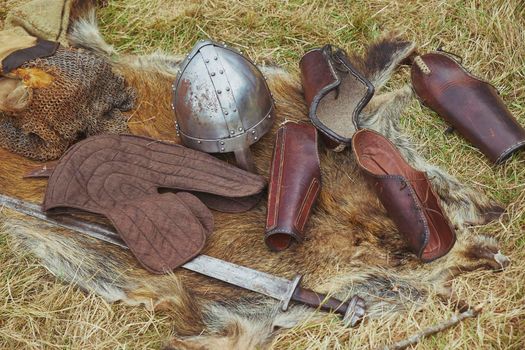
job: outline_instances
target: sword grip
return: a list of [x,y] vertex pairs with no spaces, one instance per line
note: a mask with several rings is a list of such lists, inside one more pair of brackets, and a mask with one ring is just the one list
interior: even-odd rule
[[340,314],[344,316],[344,321],[352,327],[356,325],[361,321],[365,314],[365,305],[364,300],[357,296],[352,297],[349,302],[343,302],[335,298],[329,297],[325,294],[315,292],[311,290],[297,286],[292,295],[291,300],[316,308],[326,311],[331,311]]

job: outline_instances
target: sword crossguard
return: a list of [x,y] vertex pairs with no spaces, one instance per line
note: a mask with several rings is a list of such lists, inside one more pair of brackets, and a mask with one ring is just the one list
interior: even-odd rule
[[296,301],[315,308],[319,308],[326,311],[332,311],[337,313],[343,315],[343,322],[348,326],[355,327],[364,318],[366,309],[365,302],[361,297],[354,295],[349,302],[342,302],[337,299],[328,296],[324,294],[314,292],[308,289],[300,287],[299,285],[302,279],[302,275],[297,275],[291,282],[281,302],[280,308],[283,312],[287,310],[291,301]]
[[282,311],[287,311],[289,304],[293,297],[293,295],[295,291],[299,285],[301,281],[303,276],[301,274],[297,274],[291,282],[290,286],[285,295],[281,303],[280,307]]

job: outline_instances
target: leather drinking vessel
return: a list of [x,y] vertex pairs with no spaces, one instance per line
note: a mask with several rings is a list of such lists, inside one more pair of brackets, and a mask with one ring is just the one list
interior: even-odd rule
[[445,214],[440,205],[438,197],[432,188],[426,174],[413,168],[406,162],[393,144],[383,136],[371,130],[363,129],[355,134],[352,141],[352,148],[358,164],[364,175],[375,191],[390,217],[396,225],[400,233],[405,239],[412,252],[425,262],[434,260],[444,255],[453,247],[456,238],[455,231]]
[[311,50],[304,55],[300,62],[301,75],[305,98],[309,109],[309,118],[316,128],[322,133],[324,141],[327,147],[335,151],[341,151],[351,143],[351,137],[359,128],[357,117],[361,111],[374,94],[374,87],[361,73],[354,68],[343,51],[339,49],[334,51],[330,45],[325,45],[324,47]]
[[289,247],[292,242],[303,242],[305,227],[313,206],[319,194],[321,187],[321,176],[318,152],[317,131],[313,125],[289,122],[282,126],[277,132],[270,176],[267,218],[265,234],[265,242],[272,251],[281,251]]
[[492,161],[497,164],[502,162],[518,150],[525,147],[525,130],[514,118],[493,86],[470,73],[455,60],[445,53],[435,52],[415,57],[411,70],[411,77],[414,90],[422,103],[436,112]]

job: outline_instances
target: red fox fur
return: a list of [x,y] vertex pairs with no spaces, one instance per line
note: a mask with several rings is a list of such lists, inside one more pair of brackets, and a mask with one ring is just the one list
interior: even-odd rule
[[[360,125],[377,130],[394,142],[412,165],[428,173],[445,209],[458,231],[457,243],[448,255],[429,264],[421,264],[408,250],[374,193],[370,191],[358,172],[350,150],[335,154],[321,148],[321,166],[324,186],[308,226],[305,243],[281,253],[269,252],[263,241],[266,204],[264,200],[253,210],[242,214],[214,213],[215,229],[203,253],[286,278],[304,273],[304,286],[320,292],[330,292],[342,300],[356,293],[366,300],[369,317],[380,317],[386,313],[403,312],[407,305],[421,303],[433,289],[446,298],[453,296],[449,282],[459,274],[477,269],[502,269],[509,260],[499,252],[498,243],[490,237],[470,234],[463,228],[470,224],[481,224],[493,219],[495,204],[484,195],[460,183],[456,179],[428,163],[416,153],[399,127],[398,117],[413,98],[410,87],[383,94],[376,93],[389,78],[392,72],[414,49],[414,45],[394,36],[386,36],[369,47],[364,56],[356,56],[351,59],[375,85],[376,95],[360,116]],[[73,282],[83,289],[100,295],[110,302],[119,300],[131,304],[138,304],[172,313],[178,337],[170,341],[169,347],[178,349],[259,348],[267,345],[277,330],[293,326],[316,311],[297,304],[285,313],[279,311],[277,302],[182,269],[166,276],[155,276],[140,268],[129,252],[38,221],[10,213],[4,219],[3,231],[9,235],[17,248],[32,251],[47,269],[64,280]],[[180,58],[160,55],[140,57],[119,55],[101,38],[92,14],[71,24],[70,39],[72,44],[113,58],[115,70],[124,75],[128,84],[137,89],[136,109],[129,115],[128,126],[132,133],[150,136],[160,140],[177,142],[171,103],[171,87]],[[266,75],[276,103],[277,119],[272,130],[252,147],[259,174],[268,177],[275,131],[284,120],[306,120],[307,111],[298,78],[277,67],[263,66],[262,71]],[[34,202],[42,202],[46,181],[23,179],[23,175],[38,163],[0,149],[0,183],[4,194]]]

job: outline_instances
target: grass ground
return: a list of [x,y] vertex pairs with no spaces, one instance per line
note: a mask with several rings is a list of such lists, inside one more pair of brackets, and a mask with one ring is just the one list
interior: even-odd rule
[[[474,73],[492,82],[499,90],[504,100],[521,124],[525,126],[525,3],[521,0],[428,0],[286,1],[230,0],[196,1],[127,0],[109,2],[109,6],[99,12],[100,23],[106,39],[122,52],[148,53],[158,49],[181,54],[186,53],[198,38],[213,38],[235,44],[258,62],[274,62],[294,72],[298,72],[298,61],[305,50],[328,42],[352,51],[359,51],[367,43],[385,32],[396,30],[417,43],[421,52],[432,50],[440,46],[462,57],[465,66]],[[474,148],[457,135],[444,136],[445,125],[434,113],[414,102],[402,117],[403,126],[431,162],[446,169],[466,183],[488,193],[507,207],[507,213],[499,222],[471,229],[493,235],[500,241],[503,253],[510,257],[513,264],[503,273],[474,272],[458,279],[453,286],[459,296],[474,305],[484,303],[484,311],[479,317],[423,341],[416,349],[524,349],[525,342],[525,151],[503,165],[494,167]],[[98,297],[85,294],[73,287],[60,284],[31,257],[16,256],[9,250],[9,241],[0,235],[0,347],[7,349],[141,349],[158,348],[171,332],[169,315],[154,314],[143,309],[108,304]],[[306,324],[277,337],[274,349],[319,349],[368,348],[403,338],[452,315],[446,305],[429,305],[427,310],[394,320],[375,320],[352,332],[329,320],[322,324]],[[407,82],[408,73],[402,70],[392,79],[391,88]],[[0,7],[0,19],[6,15],[5,6]]]

